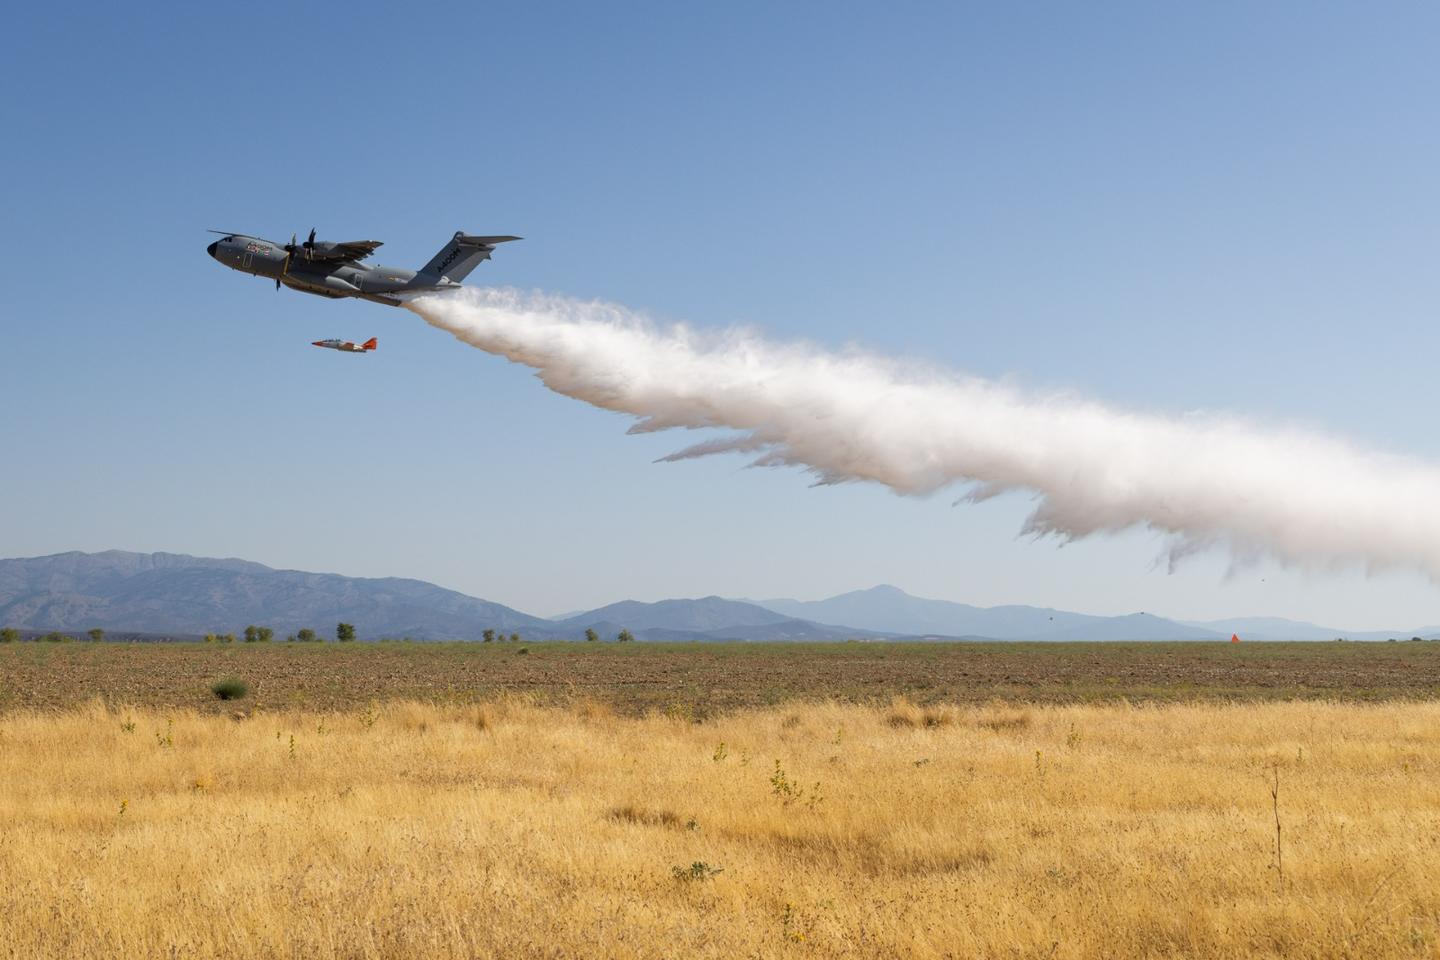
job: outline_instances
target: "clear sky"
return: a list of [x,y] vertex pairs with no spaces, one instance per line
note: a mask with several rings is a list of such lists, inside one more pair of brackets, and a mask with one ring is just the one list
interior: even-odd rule
[[[0,256],[9,278],[0,308],[0,556],[114,548],[244,557],[282,567],[422,578],[542,615],[632,598],[706,595],[812,598],[889,581],[917,594],[981,604],[1035,603],[1097,613],[1153,612],[1185,618],[1275,614],[1354,628],[1440,623],[1440,590],[1415,573],[1307,575],[1205,555],[1166,574],[1157,536],[1140,530],[1063,547],[1016,537],[1031,504],[1023,495],[954,508],[946,495],[911,501],[867,485],[813,490],[798,472],[747,469],[740,458],[653,464],[692,437],[626,435],[627,420],[549,393],[527,371],[463,346],[402,310],[285,292],[210,261],[204,229],[386,241],[377,261],[418,268],[455,230],[522,235],[469,279],[606,299],[700,326],[752,323],[778,337],[864,347],[1037,388],[1069,388],[1124,408],[1165,413],[1214,410],[1320,429],[1370,447],[1440,461],[1433,384],[1440,337],[1440,128],[1434,123],[1440,7],[1430,4],[662,4],[220,5],[18,4],[0,34]],[[376,337],[381,351],[361,359],[313,349],[311,339]]]

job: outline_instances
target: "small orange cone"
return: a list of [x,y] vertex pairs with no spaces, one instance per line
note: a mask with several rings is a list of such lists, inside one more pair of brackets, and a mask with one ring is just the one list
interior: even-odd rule
[[1239,643],[1240,639],[1237,634],[1232,634],[1230,641],[1232,643]]

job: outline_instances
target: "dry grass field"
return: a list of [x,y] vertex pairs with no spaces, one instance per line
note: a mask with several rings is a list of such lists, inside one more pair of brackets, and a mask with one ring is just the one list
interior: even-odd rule
[[479,705],[389,701],[339,712],[279,709],[219,714],[92,705],[0,714],[0,956],[16,958],[131,957],[1041,957],[1431,957],[1440,955],[1440,704],[1331,702],[933,706],[812,703],[733,710],[704,721],[656,712],[638,716],[577,697],[560,707],[513,695]]
[[734,709],[790,703],[797,699],[881,703],[900,695],[918,702],[986,702],[995,698],[1036,703],[1080,703],[1123,699],[1148,702],[1314,698],[1364,700],[1440,698],[1440,643],[964,643],[700,644],[596,643],[114,644],[0,643],[0,711],[74,707],[92,700],[219,712],[230,709],[209,696],[209,683],[222,676],[236,675],[251,684],[250,705],[267,709],[346,710],[375,701],[410,700],[450,704],[475,702],[517,692],[551,704],[593,698],[634,716],[652,709],[686,711],[702,718]]

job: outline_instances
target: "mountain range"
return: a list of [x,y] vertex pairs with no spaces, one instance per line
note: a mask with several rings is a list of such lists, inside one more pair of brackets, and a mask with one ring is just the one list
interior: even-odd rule
[[711,597],[644,602],[628,600],[561,618],[547,619],[421,581],[398,578],[359,578],[272,568],[245,560],[107,551],[0,560],[0,625],[35,631],[79,631],[97,627],[110,631],[182,637],[214,632],[239,632],[247,624],[268,625],[282,636],[307,626],[328,632],[339,620],[356,624],[361,638],[477,639],[487,628],[532,639],[580,639],[589,628],[608,639],[625,629],[644,641],[766,640],[828,641],[856,639],[946,638],[1063,641],[1120,640],[1221,640],[1236,632],[1246,639],[1373,639],[1440,635],[1440,627],[1355,633],[1279,618],[1247,618],[1185,623],[1145,612],[1109,617],[1019,605],[986,607],[915,597],[887,584],[815,601],[776,599],[753,601]]

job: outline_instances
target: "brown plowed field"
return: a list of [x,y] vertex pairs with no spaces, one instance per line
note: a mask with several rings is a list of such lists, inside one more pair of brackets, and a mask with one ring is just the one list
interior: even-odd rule
[[[631,714],[659,708],[701,717],[741,707],[804,700],[883,702],[900,695],[921,703],[1007,700],[1054,704],[1124,699],[1137,701],[1319,699],[1372,700],[1440,698],[1440,642],[1394,643],[1178,643],[1032,644],[1027,643],[663,644],[470,643],[230,644],[15,643],[0,645],[0,711],[63,708],[99,698],[112,705],[179,707],[216,711],[292,708],[356,710],[376,701],[405,700],[462,703],[522,692],[543,703],[592,698]],[[241,703],[216,701],[208,686],[223,675],[246,680],[251,694]]]

